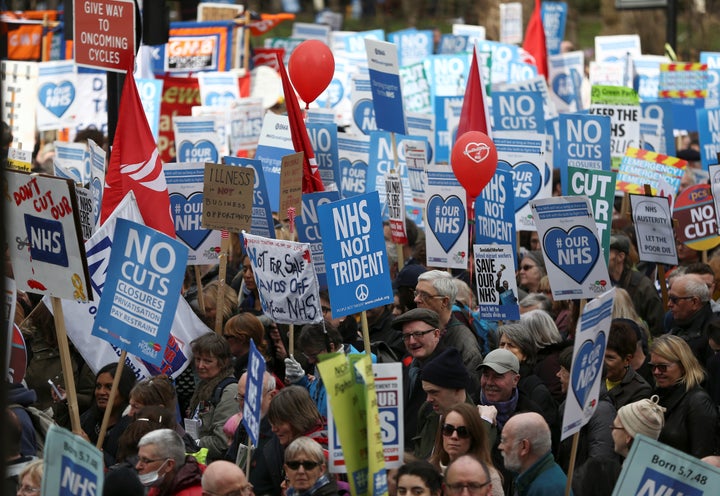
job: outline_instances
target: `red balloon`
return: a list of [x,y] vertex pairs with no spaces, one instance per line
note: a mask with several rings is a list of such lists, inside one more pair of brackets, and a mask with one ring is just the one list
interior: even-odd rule
[[497,168],[498,159],[496,147],[491,139],[486,134],[479,131],[468,131],[459,137],[454,144],[451,155],[451,163],[455,176],[471,198],[476,198],[494,175]]
[[328,86],[332,80],[335,68],[335,62],[332,52],[326,44],[318,40],[307,40],[298,45],[293,51],[289,60],[289,75],[294,87],[299,95],[306,104],[314,101]]

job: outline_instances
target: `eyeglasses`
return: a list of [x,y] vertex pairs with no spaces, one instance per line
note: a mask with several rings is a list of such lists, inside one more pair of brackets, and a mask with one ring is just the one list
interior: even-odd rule
[[462,494],[463,490],[467,489],[470,494],[478,494],[480,490],[481,490],[492,482],[489,480],[483,483],[472,482],[468,483],[450,483],[444,484],[450,493],[455,494]]
[[610,425],[610,429],[613,430],[625,430],[625,428],[621,426],[616,426],[613,424],[614,425]]
[[665,373],[670,366],[674,364],[672,363],[650,363],[649,361],[648,365],[653,372],[656,368],[660,373]]
[[528,271],[536,267],[536,265],[526,264],[521,266],[520,266],[519,270],[524,271]]
[[18,489],[17,494],[35,494],[40,492],[42,488],[38,487],[36,487],[24,485]]
[[420,331],[412,331],[407,333],[403,333],[402,336],[403,341],[408,341],[412,338],[416,339],[417,340],[423,337],[423,336],[436,330],[437,329],[428,329],[430,330]]
[[144,457],[140,457],[139,459],[138,457],[138,463],[141,463],[145,465],[159,461],[163,461],[167,459],[168,458],[149,459]]
[[319,462],[303,460],[304,461],[286,461],[285,464],[292,470],[298,470],[302,466],[304,470],[308,471],[312,470],[321,465],[321,463]]
[[695,297],[693,296],[681,296],[669,295],[668,297],[668,301],[674,304],[676,304],[681,300],[687,300],[692,299]]
[[466,439],[470,438],[470,434],[466,426],[453,426],[455,425],[445,423],[442,427],[442,434],[447,437],[452,437],[453,433],[457,432],[457,436],[462,439]]
[[445,298],[445,296],[439,295],[432,295],[424,291],[417,291],[417,290],[413,293],[415,298],[419,298],[424,302],[426,302],[431,299],[440,298]]

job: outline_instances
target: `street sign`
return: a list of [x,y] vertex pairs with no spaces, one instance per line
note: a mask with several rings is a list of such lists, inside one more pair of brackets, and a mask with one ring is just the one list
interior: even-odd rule
[[74,0],[74,42],[75,60],[77,65],[116,72],[125,73],[128,69],[132,68],[131,63],[135,53],[135,39],[136,20],[135,3],[131,0]]

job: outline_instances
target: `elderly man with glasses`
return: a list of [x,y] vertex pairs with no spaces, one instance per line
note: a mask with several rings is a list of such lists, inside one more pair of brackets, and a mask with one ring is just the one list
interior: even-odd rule
[[457,294],[457,289],[450,274],[439,270],[432,270],[419,275],[415,293],[415,300],[417,307],[435,311],[439,317],[439,328],[441,332],[441,339],[445,347],[454,347],[461,352],[464,365],[469,370],[476,370],[482,363],[482,355],[477,337],[474,332],[452,315],[452,310]]
[[454,460],[447,468],[445,476],[445,481],[443,485],[443,494],[450,496],[462,496],[465,491],[472,496],[488,496],[492,494],[492,487],[489,469],[486,464],[479,460],[474,455],[463,455]]
[[205,466],[198,463],[194,457],[185,454],[183,439],[172,429],[159,429],[145,434],[138,443],[138,461],[136,465],[140,481],[144,486],[150,488],[147,496],[200,496],[202,492],[201,479]]

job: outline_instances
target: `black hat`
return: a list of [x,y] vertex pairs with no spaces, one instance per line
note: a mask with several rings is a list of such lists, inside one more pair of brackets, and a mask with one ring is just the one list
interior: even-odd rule
[[691,162],[697,162],[701,161],[701,157],[700,152],[691,148],[686,149],[677,151],[677,158]]
[[615,249],[629,255],[630,247],[630,240],[626,235],[622,234],[613,234],[610,239],[610,249]]
[[401,287],[406,287],[415,288],[417,285],[419,275],[427,271],[427,268],[420,264],[408,264],[399,271],[393,284],[393,288],[397,289]]
[[435,311],[423,308],[415,308],[404,313],[398,316],[393,320],[392,325],[393,329],[402,330],[402,325],[409,322],[420,321],[424,322],[435,329],[439,328],[439,316]]
[[426,381],[440,387],[451,389],[465,389],[469,381],[469,375],[464,365],[462,357],[460,353],[456,348],[448,347],[435,357],[425,364],[421,371],[421,380]]

